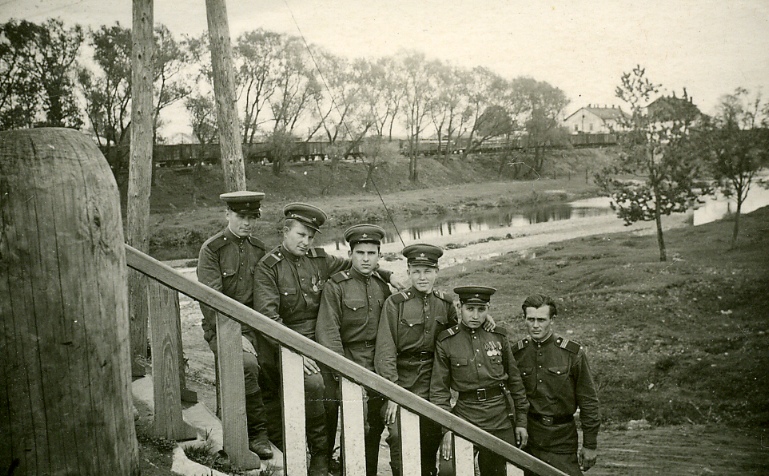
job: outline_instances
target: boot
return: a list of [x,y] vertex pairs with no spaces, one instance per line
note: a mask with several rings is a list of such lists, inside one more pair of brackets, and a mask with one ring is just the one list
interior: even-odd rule
[[249,449],[256,454],[262,459],[271,459],[273,456],[272,448],[267,437],[266,424],[266,414],[260,391],[255,393],[246,395],[246,409],[247,425],[249,440]]
[[328,439],[326,434],[325,419],[325,414],[321,414],[317,416],[307,417],[306,424],[307,439],[310,452],[310,457],[309,476],[328,476],[329,462]]

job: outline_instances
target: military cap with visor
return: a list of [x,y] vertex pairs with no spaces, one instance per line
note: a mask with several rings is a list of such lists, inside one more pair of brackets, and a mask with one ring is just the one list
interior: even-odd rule
[[230,210],[241,215],[252,217],[260,217],[260,206],[265,194],[261,192],[245,191],[236,191],[220,194],[219,198],[226,203]]
[[443,250],[438,246],[427,244],[414,244],[405,247],[402,251],[402,253],[407,259],[407,263],[410,265],[419,265],[431,267],[437,267],[439,258],[443,255]]
[[488,304],[490,301],[490,297],[496,292],[495,288],[484,286],[469,285],[467,286],[459,286],[454,288],[453,290],[458,296],[461,303],[474,304]]
[[283,210],[285,218],[296,220],[306,226],[318,232],[327,219],[327,216],[325,212],[319,208],[308,204],[296,202],[285,206]]
[[344,233],[345,240],[352,246],[358,243],[370,243],[380,245],[385,235],[385,231],[381,226],[370,224],[360,224],[349,227]]

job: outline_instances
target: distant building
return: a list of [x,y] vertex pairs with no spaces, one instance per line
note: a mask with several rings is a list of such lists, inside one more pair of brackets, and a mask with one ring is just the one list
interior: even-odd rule
[[619,107],[601,107],[589,105],[579,109],[564,119],[564,126],[568,129],[571,134],[586,133],[607,133],[623,129],[622,120],[628,117]]
[[654,122],[666,123],[675,120],[684,120],[689,124],[695,123],[704,117],[696,105],[693,104],[692,98],[685,94],[684,98],[677,98],[674,92],[671,96],[662,96],[649,103],[645,110],[645,114],[654,119]]

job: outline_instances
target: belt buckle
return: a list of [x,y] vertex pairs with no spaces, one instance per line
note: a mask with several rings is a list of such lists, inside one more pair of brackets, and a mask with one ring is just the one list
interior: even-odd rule
[[542,418],[542,423],[549,426],[554,424],[554,417],[550,416],[543,415]]
[[487,399],[486,389],[477,389],[476,392],[477,400],[480,401],[486,401]]

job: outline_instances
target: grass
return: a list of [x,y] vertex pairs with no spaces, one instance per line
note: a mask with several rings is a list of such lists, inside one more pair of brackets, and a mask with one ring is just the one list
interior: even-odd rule
[[544,292],[555,297],[560,311],[555,323],[557,332],[586,345],[599,390],[604,424],[610,427],[622,427],[629,420],[646,419],[657,426],[685,423],[717,423],[755,427],[769,425],[769,379],[765,370],[769,364],[769,322],[767,311],[769,307],[769,209],[765,208],[744,217],[739,247],[729,251],[730,221],[666,232],[669,260],[660,263],[656,237],[621,234],[589,237],[555,244],[535,250],[536,259],[524,259],[514,253],[482,263],[469,263],[461,269],[447,268],[438,285],[446,290],[461,283],[479,283],[496,287],[492,310],[495,317],[512,331],[513,339],[524,337],[520,304],[529,293]]

